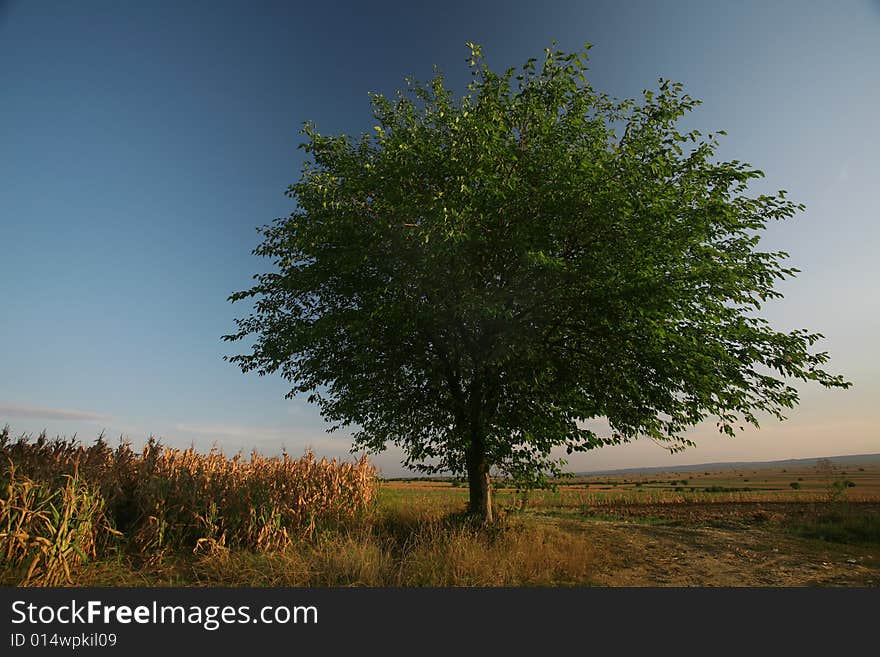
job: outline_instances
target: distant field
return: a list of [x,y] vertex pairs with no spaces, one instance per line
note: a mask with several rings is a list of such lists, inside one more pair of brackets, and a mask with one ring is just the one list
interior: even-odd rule
[[[565,478],[556,481],[556,491],[532,491],[527,494],[527,505],[575,506],[584,504],[714,502],[729,501],[747,502],[754,501],[818,502],[840,497],[853,502],[880,502],[880,463],[871,462],[863,464],[853,464],[844,468],[836,467],[830,472],[816,470],[816,465],[780,468],[653,472],[649,474],[601,475]],[[382,482],[386,489],[445,495],[467,494],[466,483],[452,480],[393,479]],[[512,500],[519,496],[514,489],[501,487],[498,491],[500,500]]]

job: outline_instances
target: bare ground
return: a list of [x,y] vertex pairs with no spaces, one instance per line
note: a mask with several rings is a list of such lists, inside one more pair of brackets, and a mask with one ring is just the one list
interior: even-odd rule
[[[615,586],[722,586],[726,587],[859,586],[880,586],[880,548],[876,545],[858,545],[834,543],[815,538],[804,538],[786,529],[792,523],[817,511],[812,505],[763,503],[753,504],[639,505],[615,517],[601,516],[562,520],[568,532],[587,532],[592,549],[593,571],[591,579],[596,585]],[[867,511],[880,513],[880,505],[874,504]]]

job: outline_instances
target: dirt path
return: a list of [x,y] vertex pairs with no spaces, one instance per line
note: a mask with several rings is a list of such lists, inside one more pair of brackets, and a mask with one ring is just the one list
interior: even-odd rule
[[[725,508],[677,509],[657,517],[658,510],[643,509],[632,519],[574,519],[563,522],[569,531],[588,533],[594,550],[595,570],[592,579],[597,585],[618,586],[732,586],[736,587],[843,586],[880,586],[880,548],[873,545],[848,545],[801,537],[785,530],[781,521],[789,514],[803,510],[779,507],[770,510],[738,507],[733,509],[727,504]],[[761,521],[751,524],[746,520],[757,516]]]

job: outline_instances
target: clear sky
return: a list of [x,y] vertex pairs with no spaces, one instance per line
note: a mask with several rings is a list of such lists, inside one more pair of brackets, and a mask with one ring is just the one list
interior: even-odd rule
[[[693,431],[698,447],[672,457],[649,440],[575,456],[570,467],[577,470],[880,452],[880,228],[880,1],[839,2],[445,2],[137,2],[0,0],[0,426],[8,423],[13,433],[46,431],[91,440],[100,432],[141,444],[151,433],[173,445],[299,453],[309,446],[328,456],[347,455],[346,434],[326,435],[320,415],[303,400],[285,400],[286,381],[243,374],[221,358],[244,345],[220,342],[247,308],[225,300],[267,264],[249,253],[259,240],[255,228],[291,212],[293,205],[282,193],[299,175],[304,153],[296,148],[302,123],[312,119],[322,133],[359,134],[372,126],[368,92],[393,93],[408,75],[427,80],[437,64],[459,90],[468,78],[466,41],[482,44],[490,67],[504,69],[541,54],[554,38],[564,51],[591,43],[592,86],[621,98],[638,95],[662,76],[681,82],[703,105],[687,119],[686,128],[727,131],[719,156],[746,161],[767,173],[755,192],[783,188],[808,211],[770,228],[762,248],[787,250],[802,274],[781,286],[786,298],[765,308],[765,315],[779,329],[807,328],[825,333],[833,371],[843,373],[855,384],[849,391],[803,388],[802,403],[784,424],[773,421],[733,439],[719,437],[710,425]],[[401,474],[399,452],[390,451],[374,459],[386,475]]]

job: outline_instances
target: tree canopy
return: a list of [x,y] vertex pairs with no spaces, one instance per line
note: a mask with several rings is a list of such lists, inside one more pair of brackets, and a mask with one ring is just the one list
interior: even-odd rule
[[[230,297],[234,301],[253,298],[253,310],[225,340],[254,339],[250,352],[228,357],[244,371],[279,374],[292,383],[291,396],[304,392],[336,427],[354,425],[355,448],[380,451],[390,442],[404,448],[408,466],[428,472],[448,471],[469,476],[471,510],[491,518],[490,471],[535,478],[558,471],[551,450],[583,451],[648,436],[675,451],[693,444],[684,432],[713,417],[720,431],[731,436],[764,413],[780,418],[799,401],[793,379],[846,388],[850,383],[821,369],[829,354],[811,348],[823,336],[807,330],[777,332],[759,315],[763,302],[781,296],[775,285],[798,271],[785,265],[787,253],[759,251],[761,232],[770,221],[790,218],[804,207],[787,199],[785,192],[749,196],[748,186],[763,173],[740,161],[716,161],[717,135],[677,131],[679,120],[698,105],[678,84],[663,80],[639,100],[618,101],[593,89],[586,78],[588,48],[571,54],[548,47],[543,58],[498,74],[489,69],[478,45],[469,44],[471,83],[457,98],[439,72],[425,85],[413,80],[392,99],[373,93],[374,134],[322,136],[310,122],[303,129],[308,158],[300,179],[287,192],[297,205],[292,214],[260,229],[264,240],[253,252],[272,261],[272,270],[255,276],[255,285]],[[605,418],[610,429],[605,435],[586,427],[590,418]]]

